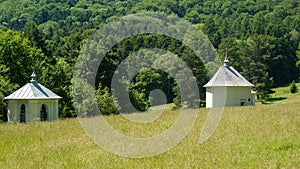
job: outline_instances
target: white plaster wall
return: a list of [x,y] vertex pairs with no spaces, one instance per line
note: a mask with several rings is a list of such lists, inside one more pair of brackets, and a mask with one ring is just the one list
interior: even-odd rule
[[225,86],[214,86],[216,87],[212,87],[213,93],[213,107],[223,107],[225,106],[225,102],[227,94],[227,91]]
[[[43,104],[46,106],[47,114],[48,112],[47,116],[47,120],[49,121],[58,120],[58,100],[43,100],[39,101],[39,113],[40,111],[40,110]],[[40,113],[39,116],[40,118]]]
[[52,100],[49,99],[45,100],[9,100],[8,103],[8,118],[9,122],[13,123],[20,122],[20,118],[21,106],[23,104],[25,105],[26,113],[26,123],[34,122],[35,120],[38,121],[40,120],[40,112],[42,104],[46,105],[47,114],[47,120],[49,121],[58,120],[58,100]]
[[7,110],[8,122],[13,122],[17,120],[13,118],[15,118],[15,117],[13,113],[15,112],[14,109],[15,109],[14,106],[15,105],[13,100],[12,100],[8,102]]
[[215,87],[207,88],[206,91],[206,108],[220,107],[227,106],[240,106],[242,101],[244,102],[244,106],[251,105],[255,104],[255,101],[251,93],[251,87],[227,86],[228,87],[222,86],[213,86]]
[[244,106],[251,105],[251,87],[240,87],[237,86],[233,87],[227,87],[226,105],[227,106],[240,106],[242,101],[243,103],[244,101]]
[[52,116],[53,114],[52,119],[53,120],[58,120],[59,119],[58,114],[58,100],[51,100],[53,101],[52,106],[53,104],[53,111]]
[[213,93],[211,92],[213,92],[211,87],[207,87],[206,90],[206,108],[212,108],[213,97]]
[[39,113],[38,100],[29,100],[28,102],[27,100],[27,105],[25,105],[26,107],[26,122],[30,122],[39,121],[40,114]]
[[20,122],[20,117],[21,105],[23,104],[25,105],[26,117],[25,115],[26,119],[26,122],[28,117],[27,113],[28,109],[27,105],[27,101],[25,100],[11,100],[7,102],[9,103],[8,104],[10,108],[10,113],[9,117],[11,121],[11,122],[16,123],[16,122]]
[[253,105],[257,104],[256,103],[255,97],[256,95],[255,94],[251,94],[252,104]]

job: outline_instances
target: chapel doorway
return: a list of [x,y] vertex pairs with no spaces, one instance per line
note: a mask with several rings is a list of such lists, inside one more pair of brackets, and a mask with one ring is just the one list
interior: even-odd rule
[[26,109],[24,104],[22,104],[21,107],[20,117],[20,121],[21,123],[25,123],[26,121]]
[[45,105],[43,104],[42,104],[40,112],[40,120],[42,121],[46,121],[47,119],[47,110]]

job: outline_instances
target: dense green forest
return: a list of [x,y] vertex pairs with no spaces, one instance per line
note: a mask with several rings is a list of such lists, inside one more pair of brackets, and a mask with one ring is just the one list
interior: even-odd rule
[[[290,83],[294,80],[298,81],[300,70],[300,2],[296,0],[216,0],[212,1],[194,0],[113,0],[0,0],[0,110],[4,115],[6,105],[3,98],[29,81],[29,77],[33,70],[37,72],[40,82],[64,98],[59,103],[59,109],[60,117],[75,117],[71,91],[73,86],[71,81],[75,63],[81,49],[87,39],[97,30],[113,20],[129,14],[149,11],[176,15],[189,21],[206,34],[223,60],[226,49],[232,65],[252,83],[255,84],[254,90],[264,99],[271,91],[272,87]],[[169,37],[151,34],[147,34],[126,39],[111,49],[100,66],[106,68],[98,71],[96,82],[98,103],[105,113],[115,113],[118,108],[104,103],[112,103],[110,92],[110,81],[115,68],[130,52],[137,51],[143,48],[148,48],[159,46],[164,49],[182,56],[188,65],[195,65],[193,72],[197,78],[198,85],[203,86],[209,79],[207,71],[203,65],[194,59],[195,55],[183,44]],[[136,107],[140,110],[146,110],[149,106],[149,97],[150,91],[156,88],[160,88],[166,93],[167,101],[179,103],[180,96],[174,79],[164,72],[157,70],[148,69],[139,73],[131,83],[130,88],[130,97]],[[200,94],[203,99],[204,89],[200,87]]]

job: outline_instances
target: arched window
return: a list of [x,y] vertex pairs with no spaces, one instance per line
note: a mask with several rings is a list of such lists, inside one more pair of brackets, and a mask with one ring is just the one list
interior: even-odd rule
[[21,107],[20,117],[20,121],[21,123],[25,123],[26,121],[26,109],[24,104],[22,104]]
[[40,120],[42,121],[46,121],[47,119],[47,110],[45,105],[43,104],[42,104],[40,112]]

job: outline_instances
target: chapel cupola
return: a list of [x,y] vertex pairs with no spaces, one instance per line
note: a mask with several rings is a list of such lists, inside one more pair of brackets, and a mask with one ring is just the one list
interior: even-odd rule
[[224,61],[224,66],[226,67],[230,67],[229,61],[227,53],[227,52],[226,50],[226,55]]
[[30,82],[34,84],[37,84],[38,80],[37,82],[37,76],[35,72],[33,72],[30,77],[31,77],[31,78]]

